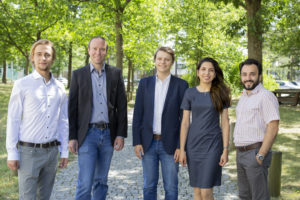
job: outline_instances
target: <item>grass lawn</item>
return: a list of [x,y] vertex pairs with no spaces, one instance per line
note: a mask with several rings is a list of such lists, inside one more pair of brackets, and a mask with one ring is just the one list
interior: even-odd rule
[[[289,200],[296,199],[300,199],[300,127],[300,107],[280,106],[280,112],[281,120],[279,133],[273,146],[273,150],[280,151],[283,153],[282,162],[281,193],[281,199],[285,199]],[[12,87],[10,84],[0,84],[0,175],[0,200],[14,199],[18,199],[18,192],[17,177],[12,175],[12,174],[7,167],[6,163],[7,155],[5,146],[6,130],[6,119],[8,103]],[[230,170],[230,175],[233,180],[236,180],[235,151],[230,152],[230,160],[227,166]],[[234,105],[230,110],[230,117],[231,121],[235,121]],[[130,101],[128,108],[129,109],[133,107],[134,101]],[[72,155],[70,159],[75,159]]]
[[12,85],[6,84],[8,85],[2,84],[0,84],[0,175],[1,173],[0,180],[0,198],[1,200],[12,199],[18,199],[18,186],[17,177],[12,175],[12,174],[8,168],[6,162],[7,158],[6,145],[5,146],[6,138],[6,123],[8,104],[9,99],[12,87]]

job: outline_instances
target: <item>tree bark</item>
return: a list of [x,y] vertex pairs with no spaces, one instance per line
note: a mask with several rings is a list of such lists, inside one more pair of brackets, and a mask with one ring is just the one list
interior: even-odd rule
[[131,84],[131,76],[132,62],[131,58],[128,58],[128,67],[127,82],[127,93],[131,92],[131,86],[130,88]]
[[122,15],[121,11],[117,11],[115,14],[116,20],[115,24],[116,38],[116,66],[122,70],[123,70],[123,45],[122,28]]
[[260,11],[261,5],[261,0],[246,0],[247,21],[247,25],[248,49],[248,58],[256,59],[257,60],[261,63],[262,63],[262,46],[263,42],[262,33],[263,33],[261,24],[262,22]]
[[89,55],[88,50],[86,50],[86,54],[85,65],[88,65],[89,63]]
[[37,33],[37,37],[36,41],[40,40],[41,38],[41,32],[39,30]]
[[70,42],[69,50],[69,54],[68,69],[68,81],[67,88],[70,88],[71,75],[72,71],[72,42]]
[[27,55],[23,57],[25,57],[25,63],[24,74],[27,75],[29,74],[29,62],[30,64],[29,56]]
[[3,63],[3,70],[2,79],[2,83],[6,84],[7,83],[6,74],[7,64],[6,66],[6,61],[4,58]]
[[134,92],[134,68],[132,64],[131,73],[131,91]]

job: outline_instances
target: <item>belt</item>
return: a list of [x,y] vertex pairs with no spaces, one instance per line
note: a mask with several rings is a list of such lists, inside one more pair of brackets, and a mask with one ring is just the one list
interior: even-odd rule
[[59,141],[55,140],[47,143],[38,144],[40,143],[34,143],[19,141],[19,145],[29,147],[43,148],[47,148],[55,146],[59,146],[61,143]]
[[153,139],[156,140],[161,140],[162,138],[162,136],[158,134],[153,134]]
[[235,148],[239,151],[245,152],[243,151],[246,151],[251,150],[256,148],[261,147],[262,143],[263,142],[257,142],[259,143],[255,143],[247,146],[239,146]]
[[109,123],[91,123],[90,125],[89,123],[89,128],[96,128],[101,130],[105,130],[105,129],[109,128]]

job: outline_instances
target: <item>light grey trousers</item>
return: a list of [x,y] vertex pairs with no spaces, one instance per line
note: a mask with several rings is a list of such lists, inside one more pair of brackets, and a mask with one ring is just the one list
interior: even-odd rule
[[51,195],[52,190],[54,183],[57,168],[58,156],[58,147],[40,148],[26,147],[19,145],[20,159],[19,163],[20,167],[18,171],[19,187],[19,196],[20,200],[49,200]]
[[238,183],[239,191],[239,196],[241,200],[269,200],[270,198],[268,188],[268,169],[271,163],[272,153],[270,152],[266,155],[263,161],[262,165],[259,165],[256,159],[256,155],[260,149],[258,148],[243,152],[237,150],[236,162],[237,164]]

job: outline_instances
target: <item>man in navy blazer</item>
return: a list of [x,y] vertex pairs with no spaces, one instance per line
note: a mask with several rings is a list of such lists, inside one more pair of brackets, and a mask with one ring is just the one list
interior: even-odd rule
[[108,191],[107,179],[111,161],[114,150],[119,151],[124,147],[124,138],[127,137],[127,102],[124,84],[121,69],[105,64],[105,60],[108,48],[106,40],[98,36],[91,39],[88,46],[88,50],[90,57],[90,64],[86,66],[73,71],[69,95],[69,148],[72,153],[78,154],[78,164],[79,168],[75,200],[88,200],[93,199],[102,200],[106,199],[107,189]]
[[156,76],[152,76],[141,79],[139,85],[135,102],[133,120],[133,144],[136,155],[139,159],[142,159],[144,180],[143,196],[145,200],[157,200],[157,186],[159,175],[159,161],[161,162],[161,166],[165,192],[165,200],[178,200],[178,175],[179,144],[180,127],[182,115],[182,111],[180,107],[185,91],[188,87],[188,83],[181,79],[171,75],[170,71],[175,59],[174,52],[171,48],[165,47],[161,47],[155,52],[154,59],[157,72]]

